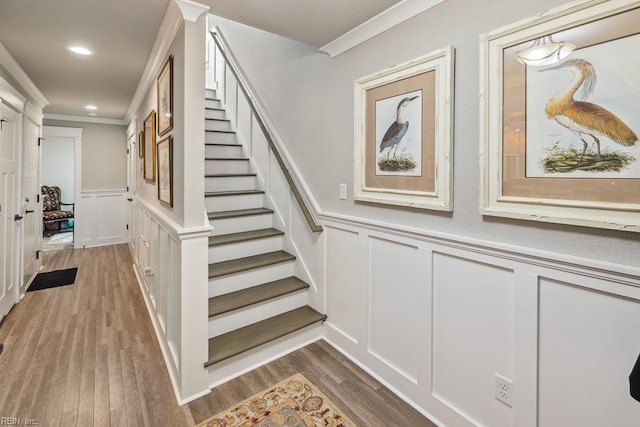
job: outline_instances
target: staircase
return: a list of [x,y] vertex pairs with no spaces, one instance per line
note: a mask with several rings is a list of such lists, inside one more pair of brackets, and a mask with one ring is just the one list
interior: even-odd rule
[[214,386],[306,344],[321,335],[321,326],[326,317],[307,305],[308,284],[294,275],[296,256],[284,250],[286,238],[273,210],[268,207],[268,196],[259,187],[260,181],[244,151],[225,109],[214,90],[206,90],[205,183],[205,206],[214,231],[209,240],[209,359],[205,364],[209,372],[209,385]]

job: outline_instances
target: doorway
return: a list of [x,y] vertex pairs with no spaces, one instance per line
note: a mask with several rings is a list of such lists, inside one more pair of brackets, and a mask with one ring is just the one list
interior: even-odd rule
[[43,213],[43,251],[55,250],[75,247],[78,239],[78,211],[79,175],[78,171],[79,139],[83,129],[45,126],[43,130],[43,140],[41,154],[41,193]]

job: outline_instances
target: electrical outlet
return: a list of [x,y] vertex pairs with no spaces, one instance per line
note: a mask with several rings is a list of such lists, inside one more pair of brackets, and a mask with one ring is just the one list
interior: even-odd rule
[[510,407],[512,407],[513,383],[512,381],[496,373],[495,374],[495,398]]
[[346,200],[347,196],[347,185],[345,184],[340,184],[339,187],[339,198],[342,200]]

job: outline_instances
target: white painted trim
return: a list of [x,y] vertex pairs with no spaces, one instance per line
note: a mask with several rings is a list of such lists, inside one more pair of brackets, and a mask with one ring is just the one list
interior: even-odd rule
[[202,15],[210,11],[210,7],[205,5],[188,0],[174,0],[179,8],[181,13],[184,20],[195,23]]
[[320,48],[320,50],[334,57],[376,36],[429,9],[441,3],[446,0],[404,0],[387,9],[355,28]]
[[0,77],[0,98],[7,102],[9,106],[22,113],[24,110],[26,99],[7,81],[4,78]]
[[127,125],[131,120],[144,100],[151,85],[156,81],[156,77],[165,62],[166,56],[179,30],[182,26],[184,22],[178,7],[175,2],[170,2],[168,6],[147,63],[133,98],[124,119]]
[[44,119],[74,122],[89,123],[103,124],[118,125],[128,125],[128,121],[121,119],[117,119],[103,118],[87,116],[80,116],[60,114],[44,113]]
[[43,137],[60,137],[81,138],[83,133],[83,128],[75,128],[52,126],[43,126]]
[[38,107],[42,108],[51,104],[36,86],[30,78],[2,43],[0,41],[0,63],[17,82],[26,91],[29,96],[33,98]]
[[415,239],[498,258],[580,275],[628,286],[640,287],[640,267],[618,264],[529,248],[515,245],[493,242],[467,237],[400,225],[357,217],[322,211],[319,215],[320,219],[381,232],[397,236]]
[[50,126],[42,126],[42,136],[46,141],[46,137],[65,137],[74,139],[74,248],[78,249],[82,248],[82,236],[84,224],[82,216],[81,196],[82,180],[82,138],[83,128],[74,128]]
[[28,102],[26,102],[25,106],[26,114],[27,118],[35,124],[40,127],[42,126],[43,116],[42,108],[38,106]]
[[181,226],[169,217],[155,207],[149,204],[143,199],[137,196],[133,198],[135,202],[140,205],[146,210],[168,231],[180,240],[188,240],[211,236],[213,229],[212,225],[207,225],[199,227],[186,228]]

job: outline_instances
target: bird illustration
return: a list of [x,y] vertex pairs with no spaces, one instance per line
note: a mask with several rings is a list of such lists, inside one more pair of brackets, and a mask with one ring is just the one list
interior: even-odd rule
[[[548,118],[554,120],[574,133],[583,143],[583,148],[579,163],[581,165],[588,145],[583,136],[588,134],[594,140],[597,151],[596,158],[601,161],[600,144],[600,137],[606,137],[623,146],[633,146],[638,140],[637,135],[617,116],[601,106],[584,101],[593,93],[597,79],[595,69],[592,64],[585,60],[576,58],[564,62],[556,66],[540,71],[561,70],[566,70],[574,73],[574,77],[568,85],[550,98],[545,107],[545,112]],[[582,101],[574,101],[576,91],[581,88]]]
[[398,103],[395,121],[390,125],[381,141],[380,146],[379,153],[382,153],[384,149],[389,148],[387,156],[390,154],[392,147],[394,150],[394,158],[395,158],[397,147],[400,142],[408,130],[409,123],[404,116],[404,111],[409,104],[414,100],[418,98],[418,96],[406,97]]

